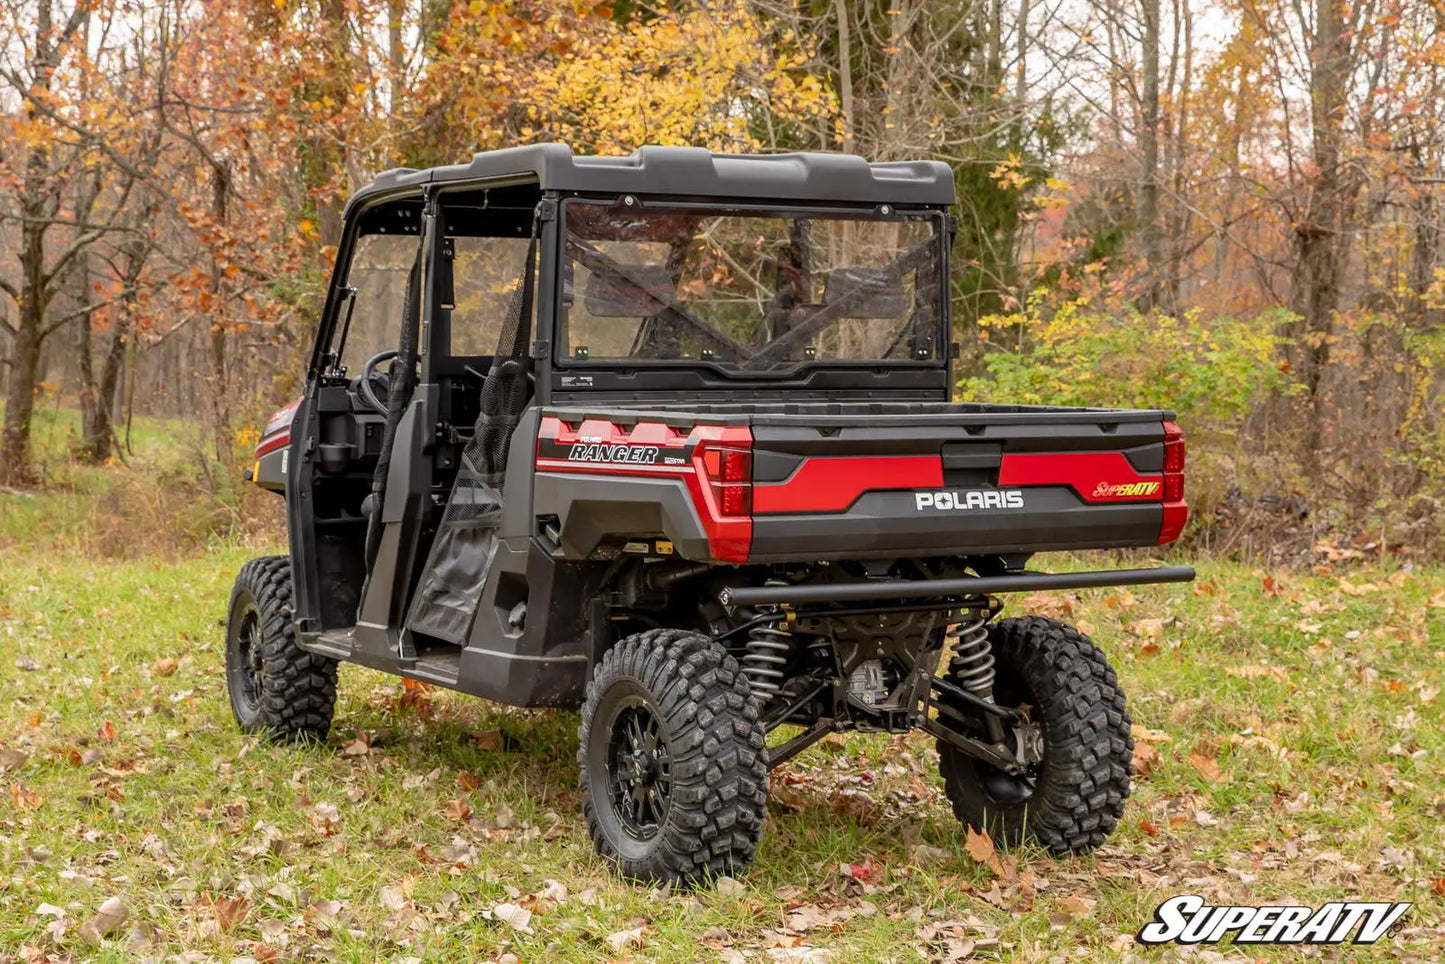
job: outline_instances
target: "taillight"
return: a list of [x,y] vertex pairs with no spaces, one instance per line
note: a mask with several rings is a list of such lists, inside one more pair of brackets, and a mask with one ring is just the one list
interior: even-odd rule
[[1164,471],[1171,473],[1183,473],[1185,466],[1186,443],[1181,436],[1170,441],[1166,436],[1164,465]]
[[1186,446],[1181,428],[1174,421],[1164,421],[1163,425],[1164,433],[1163,488],[1164,514],[1159,537],[1159,545],[1171,542],[1179,536],[1187,519],[1187,507],[1184,503],[1186,451]]
[[702,453],[701,462],[720,513],[724,516],[750,516],[752,512],[752,452],[747,449],[720,447],[709,447]]

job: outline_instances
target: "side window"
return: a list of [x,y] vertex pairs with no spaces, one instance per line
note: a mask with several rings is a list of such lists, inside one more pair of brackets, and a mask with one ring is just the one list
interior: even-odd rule
[[416,236],[372,234],[358,238],[347,274],[347,283],[357,291],[350,309],[350,323],[346,324],[345,309],[333,333],[331,347],[351,376],[357,375],[368,358],[380,352],[398,347],[401,339],[401,324],[408,276],[418,252],[419,240]]
[[451,354],[455,356],[489,356],[495,353],[510,303],[521,282],[530,239],[523,237],[480,237],[458,236],[452,239],[454,253],[453,268],[454,306],[451,317]]

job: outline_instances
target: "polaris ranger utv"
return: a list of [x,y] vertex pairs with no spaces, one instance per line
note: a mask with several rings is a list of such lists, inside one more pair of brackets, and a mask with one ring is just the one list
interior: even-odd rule
[[479,154],[467,165],[386,173],[352,199],[302,398],[273,417],[257,449],[251,480],[286,496],[291,554],[247,563],[231,596],[225,651],[229,692],[241,728],[281,739],[325,737],[342,660],[517,706],[580,708],[578,761],[585,818],[597,849],[629,878],[686,883],[740,870],[752,857],[764,824],[769,770],[833,731],[926,732],[936,738],[946,792],[959,819],[1007,844],[1028,836],[1056,854],[1097,848],[1118,823],[1130,785],[1132,740],[1124,696],[1100,649],[1073,627],[1040,617],[997,619],[1005,593],[1189,580],[1185,567],[1047,574],[1026,567],[1036,552],[1168,544],[1184,526],[1184,442],[1170,412],[951,403],[948,253],[953,228],[954,176],[940,162],[878,163],[841,155],[724,156],[697,149],[645,148],[628,157],[583,157],[549,144]]

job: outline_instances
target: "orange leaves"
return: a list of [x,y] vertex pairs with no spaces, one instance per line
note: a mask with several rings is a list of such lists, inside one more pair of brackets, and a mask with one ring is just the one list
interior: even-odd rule
[[1219,782],[1222,777],[1222,771],[1216,760],[1212,757],[1198,750],[1190,752],[1189,762],[1204,779],[1209,782]]
[[1139,741],[1134,744],[1132,761],[1134,775],[1136,779],[1146,778],[1158,770],[1162,764],[1162,758],[1158,750],[1148,743]]
[[989,867],[997,876],[1005,876],[1005,868],[997,853],[993,842],[987,833],[968,828],[965,843],[965,852],[976,861]]

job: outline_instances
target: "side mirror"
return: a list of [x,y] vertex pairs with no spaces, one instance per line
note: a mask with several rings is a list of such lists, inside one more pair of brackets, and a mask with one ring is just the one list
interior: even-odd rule
[[585,288],[584,301],[587,312],[594,317],[643,318],[656,314],[676,299],[674,281],[664,265],[627,265],[628,277],[590,271]]
[[900,278],[889,277],[887,270],[864,268],[843,268],[829,271],[826,278],[823,299],[825,306],[846,302],[842,313],[844,317],[866,319],[899,319],[908,312],[907,297]]

